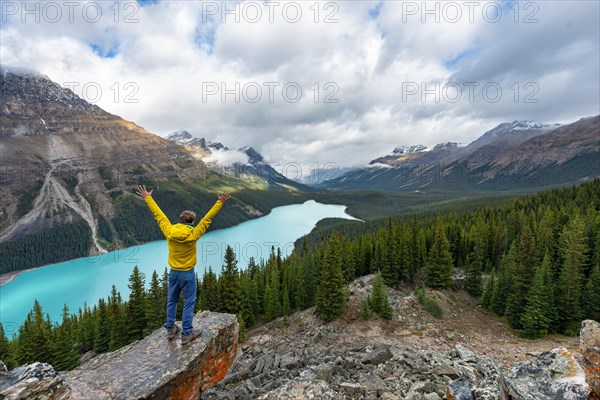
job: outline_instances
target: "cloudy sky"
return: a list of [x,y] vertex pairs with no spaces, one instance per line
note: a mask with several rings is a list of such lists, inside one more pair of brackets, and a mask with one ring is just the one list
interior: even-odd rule
[[107,110],[162,136],[182,128],[196,136],[223,143],[232,148],[251,144],[275,164],[296,163],[306,166],[331,162],[343,167],[361,165],[399,145],[422,144],[430,146],[447,141],[468,143],[501,122],[523,119],[565,123],[600,113],[600,32],[600,1],[468,1],[464,2],[360,1],[144,1],[59,1],[29,2],[1,0],[0,61],[4,66],[35,69]]

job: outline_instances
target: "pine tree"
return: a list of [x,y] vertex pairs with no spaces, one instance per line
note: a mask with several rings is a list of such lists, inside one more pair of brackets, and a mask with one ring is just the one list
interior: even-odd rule
[[62,322],[60,326],[56,327],[52,333],[53,337],[51,347],[52,345],[53,360],[52,364],[56,371],[61,371],[69,370],[77,366],[79,360],[79,356],[75,349],[73,339],[73,335],[71,323],[71,319],[67,305],[63,305]]
[[6,366],[9,370],[15,367],[15,363],[13,359],[10,343],[7,337],[2,323],[0,323],[0,359],[4,362]]
[[391,286],[396,285],[398,282],[400,277],[399,264],[399,247],[397,237],[397,231],[391,218],[388,218],[388,227],[386,232],[385,247],[383,250],[383,263],[381,273],[386,285]]
[[146,315],[147,325],[144,333],[147,335],[156,329],[162,326],[165,320],[162,316],[162,312],[166,307],[166,297],[162,296],[157,272],[153,271],[149,288],[146,299]]
[[283,295],[282,293],[283,298],[282,311],[284,316],[288,316],[291,311],[289,296],[288,285],[287,287],[287,282],[284,282],[283,291]]
[[558,285],[558,300],[560,323],[561,327],[566,334],[575,334],[578,330],[578,326],[583,316],[581,305],[582,283],[582,269],[586,262],[587,256],[587,245],[584,234],[584,223],[579,215],[575,215],[564,228],[560,240],[560,250],[562,257],[563,263]]
[[488,278],[485,285],[481,298],[481,305],[486,308],[490,307],[495,284],[496,284],[496,280],[494,271],[493,270],[491,274]]
[[320,282],[317,290],[316,303],[317,312],[320,318],[326,321],[333,320],[342,314],[345,308],[346,298],[342,268],[342,259],[341,252],[340,237],[338,233],[334,232],[331,236],[328,242],[321,266]]
[[523,328],[521,334],[525,337],[533,339],[538,338],[547,334],[551,320],[550,317],[552,304],[549,304],[549,299],[547,294],[554,289],[545,285],[548,283],[546,278],[550,272],[549,256],[545,262],[539,267],[534,276],[533,282],[528,292],[526,300],[526,306],[521,317],[521,323]]
[[110,331],[109,352],[117,349],[128,343],[128,337],[125,316],[125,311],[121,296],[113,284],[111,291],[111,295],[109,296],[108,307],[110,326]]
[[385,319],[392,319],[393,311],[388,301],[388,297],[385,288],[384,281],[382,276],[379,272],[375,277],[372,284],[372,291],[369,302],[370,308],[378,314]]
[[348,238],[344,237],[342,244],[342,257],[343,255],[342,264],[345,281],[347,283],[351,282],[355,278],[356,274],[355,257],[352,247]]
[[144,274],[140,272],[137,266],[135,266],[129,280],[128,286],[131,291],[129,297],[127,312],[127,317],[128,331],[130,340],[138,340],[143,338],[146,326],[147,326],[146,315],[145,287],[144,286],[145,278]]
[[96,322],[94,344],[94,353],[102,353],[108,351],[109,347],[110,337],[110,323],[106,303],[104,299],[100,299],[98,304]]
[[441,289],[447,288],[452,284],[453,262],[450,250],[450,245],[446,237],[442,220],[438,219],[436,222],[433,244],[430,250],[425,272],[426,276],[425,282],[430,288]]
[[421,231],[419,227],[417,216],[413,214],[411,221],[410,231],[411,239],[410,249],[411,257],[411,261],[409,271],[409,282],[415,283],[419,273],[423,267],[423,255],[421,239]]
[[473,244],[473,248],[469,258],[469,262],[466,266],[466,291],[472,296],[478,298],[482,292],[482,285],[481,274],[484,266],[486,254],[485,251],[485,229],[483,217],[483,214],[480,213],[477,218],[476,224],[472,227],[470,235]]
[[305,308],[307,304],[307,297],[305,281],[305,270],[304,263],[300,260],[297,264],[297,272],[295,276],[295,283],[296,289],[294,295],[294,301],[296,308],[301,310]]
[[243,297],[241,315],[247,327],[248,326],[252,326],[255,321],[255,314],[253,309],[253,305],[254,301],[252,298],[252,294],[253,282],[251,281],[249,272],[247,270],[240,273],[240,283],[242,290],[242,299]]
[[45,317],[40,304],[36,298],[33,308],[28,315],[25,322],[21,326],[19,330],[19,340],[17,343],[16,361],[20,364],[28,364],[36,361],[45,362],[52,362],[51,336],[51,326],[49,322]]
[[510,247],[509,252],[502,257],[500,264],[500,269],[496,284],[494,286],[490,303],[490,309],[497,314],[501,316],[505,315],[507,304],[507,297],[510,297],[513,290],[513,277],[515,269],[516,257],[516,245],[513,243]]
[[201,297],[201,309],[206,310],[213,311],[217,311],[219,308],[219,293],[217,275],[213,272],[211,267],[209,265],[208,271],[205,270],[202,280],[202,288],[200,293]]
[[585,289],[584,304],[585,314],[585,318],[592,319],[600,322],[600,262],[597,262],[592,270],[586,285]]
[[267,315],[269,319],[277,318],[282,314],[282,310],[280,282],[280,276],[278,264],[275,258],[271,257],[271,259],[268,263],[267,267],[268,279],[268,284],[269,296],[268,303],[265,299],[265,306],[267,310]]
[[242,297],[242,289],[240,284],[237,266],[237,260],[232,248],[227,246],[224,258],[224,263],[219,280],[220,304],[219,310],[226,313],[237,314],[242,311],[243,298]]

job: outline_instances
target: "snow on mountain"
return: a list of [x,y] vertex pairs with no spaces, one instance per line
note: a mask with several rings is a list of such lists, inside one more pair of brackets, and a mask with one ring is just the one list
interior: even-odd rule
[[416,145],[406,146],[408,145],[400,146],[396,147],[390,155],[393,156],[398,156],[398,157],[409,154],[426,151],[429,149],[425,146],[420,144]]
[[547,133],[561,126],[561,124],[549,124],[528,120],[514,121],[500,124],[494,128],[486,132],[480,137],[468,145],[467,149],[471,151],[497,140],[502,139],[509,139],[515,142],[523,142],[528,139],[541,134]]

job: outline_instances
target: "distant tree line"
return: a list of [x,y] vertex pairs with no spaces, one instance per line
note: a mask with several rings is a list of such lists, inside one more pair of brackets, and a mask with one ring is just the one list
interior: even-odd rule
[[[392,287],[405,282],[440,290],[456,287],[465,289],[485,307],[502,316],[524,336],[534,338],[551,332],[575,334],[583,317],[600,320],[600,179],[576,187],[556,189],[513,200],[502,205],[449,213],[442,216],[423,214],[348,225],[357,227],[359,234],[333,232],[312,246],[306,237],[290,256],[284,259],[274,247],[266,260],[250,260],[246,269],[238,270],[236,255],[229,246],[226,251],[221,273],[218,277],[210,267],[198,281],[198,309],[235,313],[241,324],[241,337],[251,325],[282,317],[285,325],[289,313],[315,305],[316,313],[324,320],[333,320],[344,312],[347,298],[347,284],[356,278],[371,273],[380,273],[366,305],[386,319],[389,314],[385,292],[381,292],[379,280]],[[141,338],[164,323],[167,277],[166,272],[160,277],[154,272],[147,290],[144,283],[145,277],[135,268],[129,282],[131,292],[128,301],[123,301],[114,287],[109,297],[92,307],[85,306],[72,316],[65,308],[61,324],[52,324],[36,302],[16,338],[10,341],[0,331],[0,359],[12,365],[34,361],[49,361],[59,369],[67,369],[76,365],[79,354],[92,350],[100,354]],[[463,271],[464,281],[453,279],[453,273]],[[379,227],[371,231],[370,223]]]
[[65,223],[56,225],[52,228],[35,233],[23,236],[15,240],[0,243],[0,274],[21,270],[30,267],[60,262],[87,256],[91,245],[91,231],[87,222],[80,219],[70,224]]

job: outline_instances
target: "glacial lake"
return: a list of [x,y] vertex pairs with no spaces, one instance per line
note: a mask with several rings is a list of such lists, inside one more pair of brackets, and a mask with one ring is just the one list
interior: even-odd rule
[[[0,319],[8,336],[12,336],[32,308],[35,298],[39,301],[44,312],[49,314],[52,321],[60,321],[63,304],[67,304],[71,313],[75,313],[83,304],[94,305],[101,298],[107,298],[114,283],[124,299],[129,298],[128,279],[135,265],[146,275],[146,286],[148,286],[153,270],[161,275],[167,265],[168,252],[166,241],[162,240],[107,253],[100,256],[83,258],[46,266],[21,273],[10,282],[0,286]],[[268,258],[271,246],[280,247],[284,257],[292,253],[294,241],[311,231],[319,220],[330,217],[355,219],[345,213],[345,205],[326,205],[310,200],[305,203],[274,208],[268,215],[229,228],[205,233],[198,242],[198,258],[195,270],[200,278],[209,265],[217,275],[221,269],[226,246],[230,245],[235,251],[240,269],[245,268],[251,256],[258,260]]]

